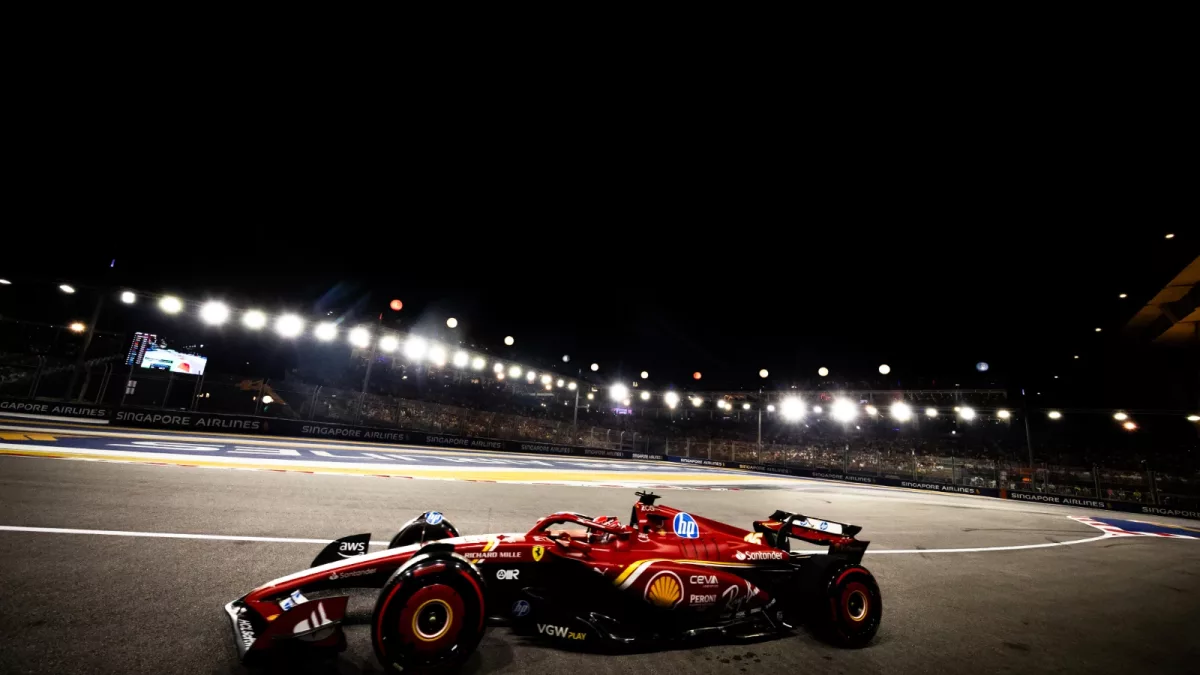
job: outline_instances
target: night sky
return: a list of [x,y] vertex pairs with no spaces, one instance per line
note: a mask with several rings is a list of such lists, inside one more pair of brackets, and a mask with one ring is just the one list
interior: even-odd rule
[[[4,260],[0,275],[15,282],[0,292],[0,314],[57,323],[88,319],[93,289],[104,287],[173,292],[189,300],[221,299],[232,305],[342,319],[347,326],[372,321],[382,310],[387,325],[447,338],[446,317],[457,317],[460,340],[502,358],[568,373],[596,361],[603,367],[593,381],[629,380],[648,369],[652,387],[674,386],[709,390],[816,386],[818,366],[832,369],[832,380],[857,386],[920,388],[980,387],[1053,389],[1066,404],[1091,390],[1123,348],[1117,334],[1122,324],[1196,254],[1196,240],[1183,230],[1168,242],[1164,227],[1145,227],[1108,246],[1085,228],[892,230],[888,227],[714,224],[645,228],[619,222],[562,228],[494,226],[485,221],[471,225],[436,224],[293,229],[274,225],[248,226],[251,232],[204,226],[148,228],[130,237],[107,237],[45,250],[36,257]],[[249,343],[236,321],[221,329],[202,328],[195,316],[164,319],[144,303],[137,311],[113,302],[101,318],[100,330],[157,330],[177,345],[204,342],[215,371],[241,372],[243,356],[277,377],[296,357],[269,334]],[[62,280],[82,287],[70,298],[53,289]],[[403,299],[404,310],[396,314],[385,307],[391,298]],[[882,362],[893,368],[886,379],[875,371]],[[992,366],[984,375],[973,368],[981,360]],[[698,387],[689,376],[697,369],[705,375]],[[504,348],[502,339],[514,335],[516,347]],[[772,374],[764,383],[756,374],[761,367]]]

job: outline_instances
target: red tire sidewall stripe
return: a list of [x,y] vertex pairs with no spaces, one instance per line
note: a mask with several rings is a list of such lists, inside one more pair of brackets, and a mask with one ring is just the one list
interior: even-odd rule
[[853,573],[858,572],[866,574],[870,577],[870,573],[865,568],[859,567],[851,567],[841,573],[835,581],[835,586],[840,585],[843,579],[847,576]]

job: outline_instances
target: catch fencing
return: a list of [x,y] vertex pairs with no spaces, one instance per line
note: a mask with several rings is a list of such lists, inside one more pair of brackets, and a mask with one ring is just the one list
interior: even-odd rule
[[[853,443],[778,444],[648,433],[644,430],[606,427],[511,412],[484,411],[457,405],[374,394],[286,381],[255,378],[182,376],[139,369],[134,373],[112,359],[89,362],[80,383],[83,401],[122,410],[190,411],[257,418],[366,426],[461,437],[535,443],[701,460],[717,465],[746,465],[784,467],[862,482],[900,482],[1150,505],[1182,509],[1200,509],[1200,477],[1102,467],[1073,467],[1040,463],[1031,468],[1027,464],[993,458],[963,457],[913,449],[908,452],[857,446]],[[0,362],[0,396],[18,400],[61,400],[69,380],[71,365],[49,362],[42,356]]]

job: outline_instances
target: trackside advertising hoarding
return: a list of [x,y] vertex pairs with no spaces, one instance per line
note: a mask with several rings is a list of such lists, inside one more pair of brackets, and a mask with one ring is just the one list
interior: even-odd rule
[[723,468],[768,474],[980,496],[1038,503],[1117,511],[1155,516],[1167,516],[1200,520],[1200,511],[1167,506],[949,484],[890,476],[870,476],[782,465],[726,461],[535,442],[484,438],[379,427],[197,412],[120,409],[86,404],[0,398],[0,419],[5,413],[112,422],[114,426],[178,430],[188,430],[389,443],[447,448],[615,459],[666,461],[690,466]]
[[106,420],[110,419],[113,413],[111,408],[86,404],[69,402],[54,402],[0,398],[0,417],[5,413],[21,415],[39,415],[77,419]]
[[194,412],[171,412],[121,409],[115,412],[112,419],[115,425],[164,429],[222,431],[324,439],[361,441],[463,449],[625,459],[664,461],[665,455],[600,449],[532,442],[484,438],[377,427],[271,418]]

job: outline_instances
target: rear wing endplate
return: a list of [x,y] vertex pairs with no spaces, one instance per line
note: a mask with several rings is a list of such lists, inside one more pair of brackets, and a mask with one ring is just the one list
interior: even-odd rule
[[863,530],[860,526],[808,517],[803,515],[785,512],[780,510],[771,515],[771,519],[766,521],[755,521],[754,526],[755,531],[761,533],[768,544],[784,550],[790,550],[789,539],[796,539],[812,544],[830,547],[829,554],[840,555],[859,563],[870,542],[857,540],[854,536]]

